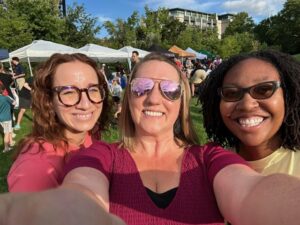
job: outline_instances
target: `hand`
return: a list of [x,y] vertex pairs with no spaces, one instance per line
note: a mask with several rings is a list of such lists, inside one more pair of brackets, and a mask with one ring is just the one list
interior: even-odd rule
[[19,224],[26,225],[40,225],[44,224],[51,225],[59,225],[63,224],[74,225],[80,225],[84,224],[89,225],[126,225],[120,218],[108,213],[98,204],[88,196],[79,191],[70,189],[58,188],[51,190],[37,193],[25,194],[11,194],[0,195],[0,224],[11,225]]

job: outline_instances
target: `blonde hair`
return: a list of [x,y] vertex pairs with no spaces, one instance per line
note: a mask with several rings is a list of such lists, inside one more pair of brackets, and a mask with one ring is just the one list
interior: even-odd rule
[[[187,79],[181,73],[181,72],[175,63],[166,57],[160,54],[156,53],[152,53],[148,55],[138,63],[135,66],[131,74],[129,83],[136,77],[136,73],[143,64],[150,61],[155,61],[164,62],[170,65],[176,70],[183,88],[183,93],[181,97],[181,108],[173,129],[174,131],[175,140],[179,145],[179,142],[185,146],[199,143],[198,142],[198,139],[193,127],[190,115],[189,105],[191,97],[189,83]],[[133,140],[135,136],[135,125],[132,118],[129,107],[129,103],[131,95],[130,87],[130,83],[125,91],[122,104],[122,111],[120,119],[120,130],[121,146],[133,151],[134,145]]]

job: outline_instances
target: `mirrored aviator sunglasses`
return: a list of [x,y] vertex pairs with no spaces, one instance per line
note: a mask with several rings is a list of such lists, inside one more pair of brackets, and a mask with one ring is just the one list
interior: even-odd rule
[[249,93],[252,98],[260,100],[269,98],[274,94],[277,89],[281,87],[281,85],[280,81],[268,81],[266,82],[259,83],[257,84],[246,88],[232,87],[225,87],[227,86],[218,89],[218,92],[222,99],[223,100],[229,102],[234,102],[239,101],[244,97],[245,93]]
[[175,81],[169,80],[165,80],[146,78],[141,78],[143,77],[139,78],[134,78],[131,82],[130,89],[131,87],[131,93],[135,96],[137,97],[142,96],[151,92],[155,85],[155,83],[159,83],[159,88],[161,93],[163,97],[170,101],[174,101],[180,98],[182,93],[182,89],[180,83]]

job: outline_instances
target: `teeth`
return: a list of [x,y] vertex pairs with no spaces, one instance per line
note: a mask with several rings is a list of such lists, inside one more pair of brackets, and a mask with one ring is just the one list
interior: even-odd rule
[[144,113],[148,116],[158,117],[163,115],[163,113],[161,112],[148,111],[144,111]]
[[87,114],[76,114],[76,116],[78,119],[85,120],[90,119],[92,115],[91,113]]
[[263,117],[253,117],[251,118],[240,118],[239,121],[240,125],[244,127],[250,127],[259,125],[263,120]]

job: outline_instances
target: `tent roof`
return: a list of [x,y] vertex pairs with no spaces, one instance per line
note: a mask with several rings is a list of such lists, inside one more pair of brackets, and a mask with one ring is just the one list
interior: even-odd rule
[[128,54],[122,51],[116,50],[111,48],[89,43],[91,44],[87,44],[79,49],[79,50],[87,52],[87,55],[90,57],[95,58],[102,62],[109,62],[126,61],[128,57]]
[[108,47],[103,46],[90,43],[91,44],[86,44],[86,45],[78,49],[85,51],[90,52],[109,53],[119,53],[119,51]]
[[215,58],[215,55],[212,53],[206,50],[200,50],[197,52],[207,55],[208,58]]
[[127,53],[129,58],[130,56],[131,58],[132,51],[137,51],[139,53],[139,57],[142,58],[146,56],[146,55],[150,53],[150,52],[140,49],[129,46],[124,46],[124,47],[119,49],[119,51],[122,51]]
[[9,54],[7,49],[0,49],[0,60],[9,58]]
[[175,45],[174,45],[168,50],[174,53],[178,54],[178,56],[183,57],[196,57],[196,54],[194,53],[188,52],[182,49]]
[[207,55],[197,52],[193,49],[189,47],[184,51],[190,52],[195,54],[197,59],[203,59],[207,58]]
[[21,61],[25,61],[29,58],[31,62],[37,62],[44,61],[52,55],[52,54],[57,53],[73,53],[77,51],[77,49],[72,47],[61,44],[55,43],[50,41],[38,40],[34,40],[31,44],[27,45],[16,50],[8,54],[10,58],[14,57],[18,57]]

